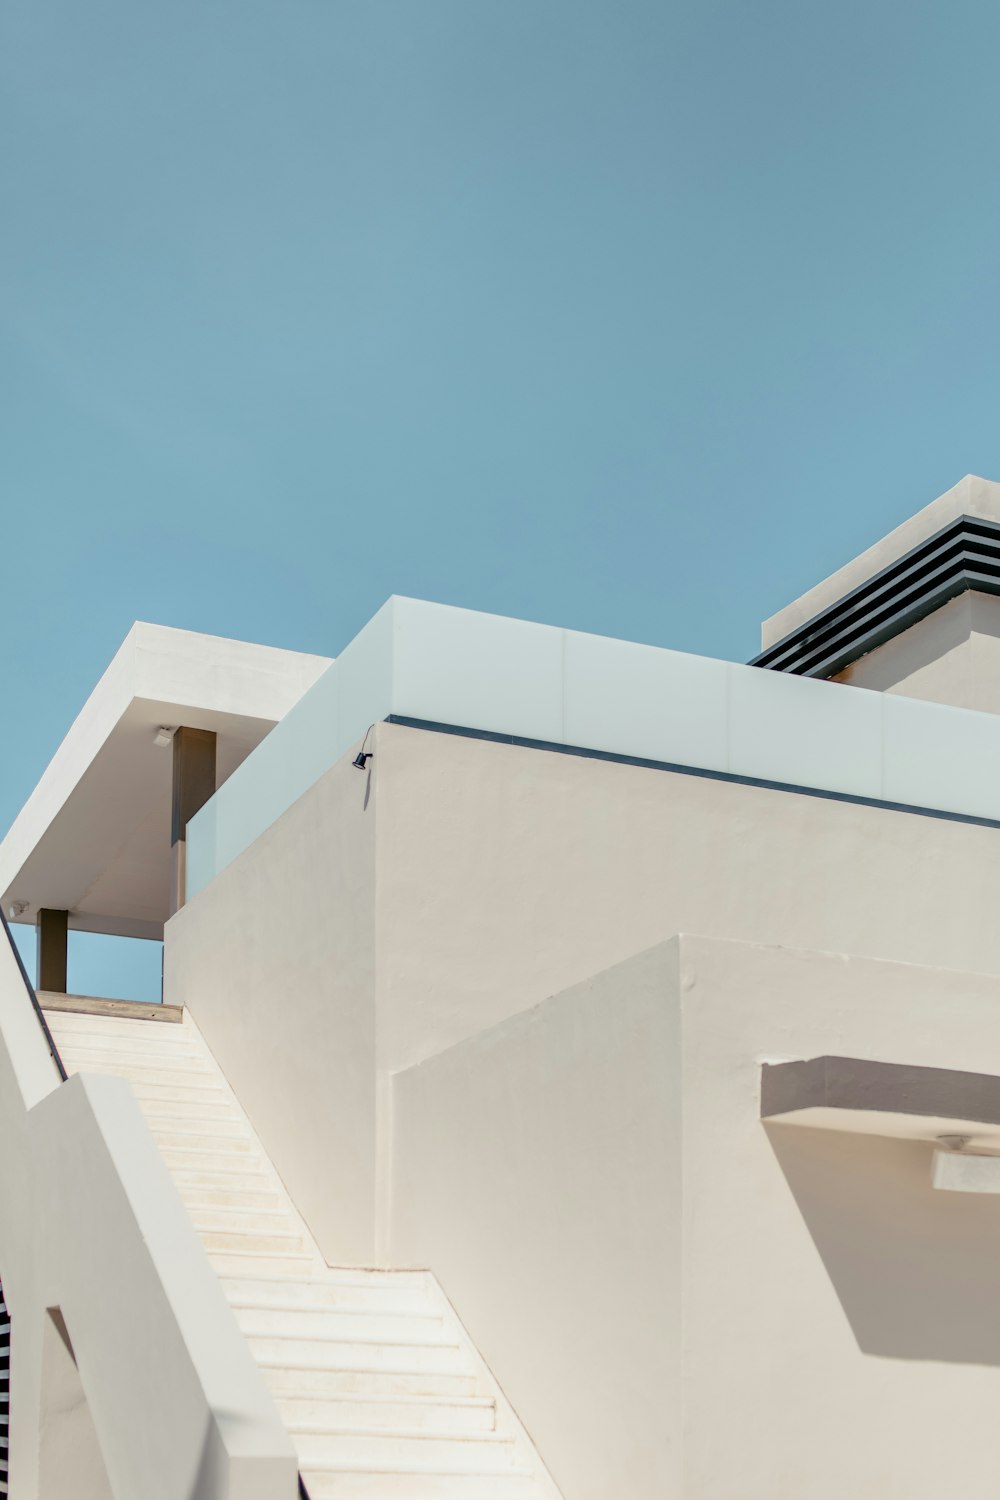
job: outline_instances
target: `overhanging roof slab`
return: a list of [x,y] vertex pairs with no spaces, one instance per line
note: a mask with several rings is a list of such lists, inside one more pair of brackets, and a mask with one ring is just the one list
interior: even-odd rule
[[822,1056],[799,1060],[763,1064],[761,1071],[761,1118],[766,1122],[934,1142],[942,1136],[963,1136],[973,1145],[1000,1149],[1000,1075],[837,1056]]
[[222,783],[330,665],[328,658],[137,622],[85,704],[0,847],[0,889],[5,910],[15,902],[27,903],[17,921],[34,922],[39,906],[69,911],[71,929],[159,939],[169,914],[170,866],[171,751],[154,743],[157,727],[185,725],[217,733],[217,780]]

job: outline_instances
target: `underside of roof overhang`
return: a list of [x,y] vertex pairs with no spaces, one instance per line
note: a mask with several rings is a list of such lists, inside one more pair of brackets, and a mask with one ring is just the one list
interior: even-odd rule
[[85,705],[0,847],[0,888],[5,911],[15,907],[14,921],[34,923],[39,906],[68,911],[71,929],[159,939],[170,911],[172,742],[156,744],[157,731],[185,725],[217,733],[217,783],[223,783],[330,664],[326,658],[137,623]]

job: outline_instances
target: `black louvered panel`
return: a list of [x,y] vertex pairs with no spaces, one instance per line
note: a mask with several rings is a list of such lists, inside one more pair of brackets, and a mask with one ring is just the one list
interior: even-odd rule
[[854,589],[825,610],[754,658],[751,665],[807,676],[826,677],[834,675],[965,590],[1000,594],[1000,524],[964,515]]
[[10,1371],[10,1322],[3,1295],[2,1285],[0,1285],[0,1495],[6,1496],[8,1492],[9,1391]]

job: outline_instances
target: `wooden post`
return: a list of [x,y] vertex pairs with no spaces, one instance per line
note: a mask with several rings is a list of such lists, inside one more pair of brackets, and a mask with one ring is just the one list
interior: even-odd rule
[[68,957],[68,911],[39,908],[37,916],[37,945],[36,990],[66,994],[67,989]]
[[215,732],[181,726],[175,732],[173,738],[173,778],[171,835],[172,867],[171,912],[176,912],[184,904],[186,868],[186,824],[214,794],[216,787],[216,759],[217,737]]

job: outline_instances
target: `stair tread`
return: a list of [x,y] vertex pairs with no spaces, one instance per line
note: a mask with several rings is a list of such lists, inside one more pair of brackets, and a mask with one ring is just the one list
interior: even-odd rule
[[436,1476],[448,1478],[465,1476],[495,1478],[499,1477],[532,1478],[532,1471],[522,1466],[515,1466],[501,1471],[471,1465],[459,1468],[447,1467],[438,1463],[424,1464],[406,1460],[396,1463],[389,1461],[372,1462],[368,1461],[355,1462],[349,1461],[310,1465],[303,1470],[306,1480],[312,1474],[378,1474]]
[[494,1447],[513,1446],[513,1437],[503,1432],[454,1429],[390,1427],[378,1427],[286,1421],[289,1433],[315,1436],[399,1439],[443,1443],[482,1444]]
[[277,1399],[282,1402],[286,1401],[303,1400],[319,1403],[325,1400],[335,1404],[351,1403],[361,1405],[383,1403],[388,1405],[439,1406],[455,1406],[465,1408],[492,1408],[495,1404],[492,1398],[485,1396],[438,1395],[417,1393],[411,1394],[373,1393],[369,1395],[346,1393],[326,1397],[307,1390],[290,1390],[281,1392]]
[[246,1311],[320,1315],[358,1318],[362,1317],[420,1319],[441,1321],[443,1313],[431,1307],[423,1308],[391,1307],[385,1308],[373,1307],[363,1308],[337,1307],[323,1302],[290,1302],[285,1305],[239,1297],[227,1299],[234,1310]]
[[461,1338],[444,1297],[426,1270],[325,1266],[249,1122],[191,1019],[165,1030],[157,1021],[53,1014],[51,1026],[69,1071],[97,1071],[130,1080],[145,1119],[287,1429],[300,1444],[302,1475],[329,1499],[465,1500],[535,1495],[533,1477],[510,1430],[497,1428],[497,1402]]

